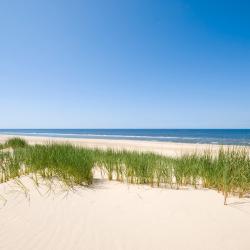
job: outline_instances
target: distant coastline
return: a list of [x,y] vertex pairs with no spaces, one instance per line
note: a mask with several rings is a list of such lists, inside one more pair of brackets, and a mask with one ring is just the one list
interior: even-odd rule
[[45,137],[70,138],[100,139],[125,140],[155,141],[164,142],[191,143],[200,144],[230,145],[241,145],[250,146],[250,129],[0,129],[0,135],[34,136]]

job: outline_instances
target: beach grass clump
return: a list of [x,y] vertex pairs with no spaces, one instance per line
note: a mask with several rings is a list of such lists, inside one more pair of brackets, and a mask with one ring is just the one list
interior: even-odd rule
[[155,184],[159,187],[159,186],[163,184],[163,185],[173,187],[173,183],[174,171],[173,173],[174,167],[173,169],[174,163],[174,159],[169,157],[159,156],[157,156],[157,158],[155,160],[154,179]]
[[125,175],[125,168],[126,170],[125,164],[125,160],[127,153],[127,151],[117,151],[110,149],[106,150],[95,150],[94,157],[96,163],[94,164],[97,166],[103,171],[105,172],[109,180],[113,180],[114,179],[118,181],[124,181]]
[[198,181],[200,177],[199,167],[200,159],[199,155],[195,154],[191,154],[193,155],[184,155],[174,160],[173,169],[175,182],[178,189],[181,186],[192,185],[196,187]]
[[108,176],[108,179],[111,180],[112,180],[116,170],[116,172],[117,173],[118,172],[117,170],[119,163],[118,153],[113,150],[109,149],[107,151],[99,152],[99,160],[97,163],[97,165],[99,161],[100,165],[100,166],[104,167]]
[[1,183],[5,182],[9,180],[8,169],[9,155],[9,153],[4,152],[0,151],[0,183]]
[[199,155],[198,170],[199,172],[198,177],[199,181],[203,181],[202,182],[203,187],[208,188],[217,188],[218,186],[217,187],[218,182],[217,181],[219,177],[219,170],[217,167],[216,161],[210,151],[206,151],[201,155]]
[[158,157],[158,156],[152,153],[131,152],[126,154],[125,160],[126,172],[126,177],[128,181],[128,182],[132,183],[143,184],[149,184],[153,186],[154,185],[155,177],[156,161]]
[[232,150],[220,150],[219,155],[217,159],[216,165],[217,169],[217,178],[215,182],[217,185],[217,189],[223,192],[224,196],[224,202],[226,205],[226,201],[229,194],[238,194],[240,198],[245,194],[250,192],[250,160],[249,155],[245,149],[234,149]]
[[14,149],[15,148],[23,148],[27,146],[28,144],[25,140],[21,138],[15,137],[16,138],[12,138],[6,141],[5,143],[5,147],[10,147]]
[[92,170],[94,163],[89,150],[83,148],[77,147],[67,144],[49,144],[45,145],[40,145],[30,146],[26,148],[22,151],[22,156],[25,167],[25,171],[28,173],[34,173],[38,174],[43,178],[51,180],[57,178],[68,186],[72,188],[76,185],[87,185],[91,184],[93,179]]
[[21,162],[18,156],[18,155],[13,154],[10,152],[0,152],[0,183],[6,182],[12,179],[20,177],[21,173]]
[[29,145],[24,141],[15,138],[8,141],[7,143],[13,150],[0,151],[0,182],[4,182],[25,175],[32,175],[38,185],[39,177],[49,182],[57,180],[65,184],[66,187],[72,189],[76,186],[83,186],[90,185],[93,180],[93,172],[97,168],[106,174],[109,180],[125,181],[128,183],[141,184],[145,184],[153,186],[164,186],[178,189],[184,186],[191,186],[195,188],[206,188],[216,190],[224,194],[224,203],[226,204],[228,195],[237,195],[240,197],[250,193],[250,164],[249,151],[243,148],[221,149],[216,156],[209,151],[206,151],[202,154],[197,154],[183,155],[179,157],[171,157],[150,153],[144,153],[136,151],[123,151],[92,149],[78,147],[68,144],[61,144]]

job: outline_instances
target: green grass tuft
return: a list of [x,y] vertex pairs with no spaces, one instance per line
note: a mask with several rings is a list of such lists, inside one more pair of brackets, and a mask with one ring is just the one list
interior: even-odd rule
[[15,148],[22,148],[27,146],[28,145],[26,141],[24,139],[16,137],[17,138],[12,138],[7,141],[6,142],[4,146],[6,147],[10,147],[14,149]]
[[93,171],[96,166],[107,174],[109,180],[115,179],[119,181],[125,181],[129,183],[146,184],[153,186],[165,186],[178,189],[182,186],[192,186],[195,188],[206,188],[218,190],[224,194],[224,203],[226,204],[228,195],[237,195],[240,197],[250,193],[250,161],[248,149],[236,148],[229,150],[221,149],[216,157],[209,151],[202,154],[183,155],[177,158],[163,156],[151,153],[146,153],[123,151],[88,149],[74,146],[67,144],[28,145],[24,140],[17,138],[9,140],[6,144],[14,149],[13,152],[6,152],[0,151],[0,182],[4,182],[25,175],[31,175],[37,180],[41,178],[52,182],[56,179],[62,182],[69,188],[73,188],[76,186],[90,185],[93,180]]

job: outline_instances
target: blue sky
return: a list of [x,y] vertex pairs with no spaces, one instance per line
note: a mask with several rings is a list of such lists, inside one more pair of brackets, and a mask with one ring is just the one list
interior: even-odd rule
[[112,0],[82,0],[77,1],[49,0],[37,1],[1,0],[0,5],[0,105],[1,113],[0,128],[250,128],[250,2],[242,0],[202,0],[161,0]]

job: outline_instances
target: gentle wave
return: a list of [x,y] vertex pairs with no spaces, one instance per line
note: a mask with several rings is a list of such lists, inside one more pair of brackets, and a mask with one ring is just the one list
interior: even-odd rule
[[1,132],[0,134],[6,134],[25,135],[37,135],[60,136],[77,136],[100,137],[104,137],[127,138],[132,138],[159,139],[183,139],[192,140],[201,139],[203,138],[195,137],[189,137],[165,136],[150,136],[132,135],[120,135],[102,134],[90,134],[76,133],[72,134],[68,133],[47,133],[29,132],[24,133],[20,132]]

